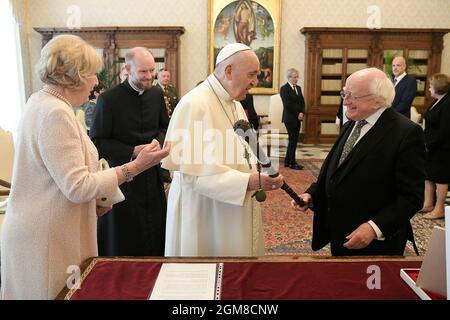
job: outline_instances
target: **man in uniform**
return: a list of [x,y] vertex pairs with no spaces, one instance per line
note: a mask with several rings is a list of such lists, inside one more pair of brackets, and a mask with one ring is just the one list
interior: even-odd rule
[[170,82],[170,73],[165,67],[158,72],[157,77],[157,82],[158,86],[162,89],[167,110],[169,117],[170,118],[178,102],[178,98],[177,96],[176,89]]

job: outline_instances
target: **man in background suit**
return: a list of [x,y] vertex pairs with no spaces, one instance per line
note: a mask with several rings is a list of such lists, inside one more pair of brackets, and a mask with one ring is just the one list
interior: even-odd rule
[[417,92],[417,84],[416,79],[406,73],[406,62],[404,57],[398,56],[393,59],[392,66],[393,80],[395,88],[395,97],[392,103],[392,108],[396,111],[404,115],[409,119],[410,117],[410,109]]
[[[317,182],[312,184],[301,197],[307,203],[312,206],[314,212],[312,250],[319,250],[330,242],[332,255],[403,255],[407,240],[414,240],[410,220],[422,206],[424,194],[424,177],[425,153],[423,133],[421,127],[389,108],[394,96],[393,84],[381,70],[374,68],[367,68],[352,74],[347,80],[342,95],[348,109],[346,114],[349,119],[322,166]],[[307,205],[299,208],[303,211],[309,209]]]
[[288,132],[289,140],[284,163],[285,167],[288,167],[292,169],[299,170],[303,169],[303,166],[297,163],[295,158],[300,129],[301,129],[301,122],[304,118],[305,104],[300,86],[297,85],[299,77],[299,70],[290,67],[287,72],[287,76],[288,82],[280,88],[280,94],[283,104],[282,122],[284,123]]

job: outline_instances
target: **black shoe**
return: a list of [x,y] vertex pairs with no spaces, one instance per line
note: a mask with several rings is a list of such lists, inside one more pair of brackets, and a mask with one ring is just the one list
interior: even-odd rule
[[290,167],[290,164],[286,162],[284,163],[284,167]]
[[289,167],[292,169],[296,170],[300,170],[304,169],[304,166],[301,165],[297,163],[293,163],[295,164],[291,164]]

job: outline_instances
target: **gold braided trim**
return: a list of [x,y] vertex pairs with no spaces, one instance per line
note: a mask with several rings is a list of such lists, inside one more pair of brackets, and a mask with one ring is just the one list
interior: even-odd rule
[[[92,270],[98,261],[98,258],[94,258],[85,270],[81,276],[80,283],[80,288],[81,286],[81,285]],[[64,300],[70,300],[75,293],[78,289],[74,288],[71,288],[64,298]],[[76,287],[75,285],[74,287]]]

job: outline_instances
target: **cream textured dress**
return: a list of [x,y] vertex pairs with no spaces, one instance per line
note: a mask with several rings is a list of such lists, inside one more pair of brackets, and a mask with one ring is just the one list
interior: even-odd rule
[[66,284],[67,279],[74,273],[67,273],[68,267],[78,266],[89,257],[97,255],[96,212],[96,198],[112,196],[117,191],[118,182],[114,168],[97,173],[98,157],[97,150],[77,121],[73,109],[57,98],[43,91],[39,91],[31,96],[27,104],[17,137],[11,193],[2,232],[1,247],[1,275],[3,299],[54,299],[58,293]]

